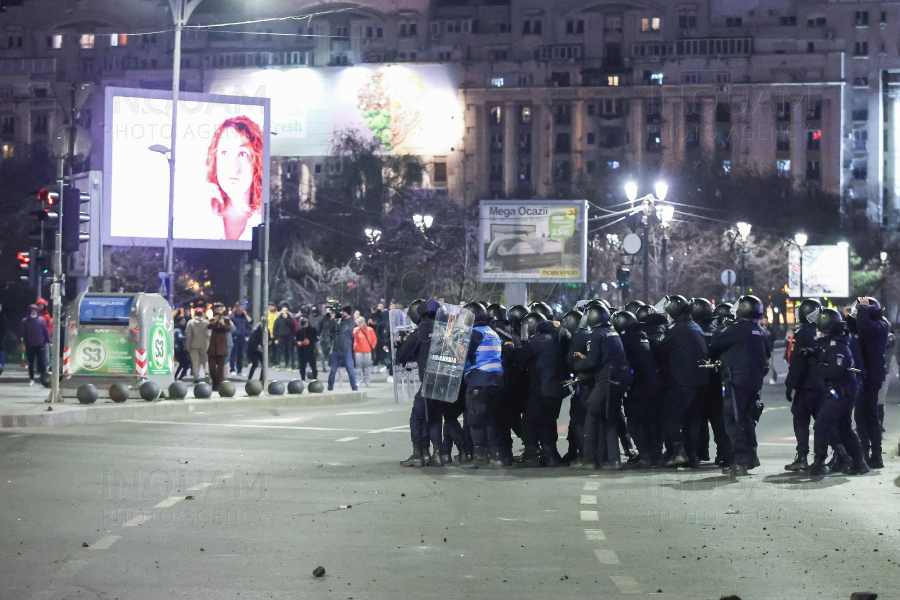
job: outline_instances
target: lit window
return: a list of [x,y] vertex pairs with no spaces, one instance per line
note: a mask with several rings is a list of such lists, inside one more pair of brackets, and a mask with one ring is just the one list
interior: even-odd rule
[[729,160],[724,160],[722,161],[722,165],[723,173],[726,174],[730,174],[731,172],[731,161]]
[[787,159],[783,159],[779,160],[776,160],[776,172],[779,177],[785,178],[789,178],[790,174],[791,164],[791,160]]
[[619,168],[621,164],[617,161],[608,161],[607,164],[608,168],[614,170]]
[[92,34],[83,34],[80,38],[80,47],[83,49],[93,49],[95,42],[95,36]]
[[641,21],[641,30],[642,32],[646,32],[650,30],[650,19],[646,18],[642,18]]
[[659,31],[661,22],[661,18],[652,18],[651,21],[651,30],[654,31]]
[[612,75],[607,77],[607,85],[610,86],[619,86],[619,76],[617,75]]
[[531,123],[532,117],[532,110],[531,106],[522,106],[520,114],[520,123],[527,124]]
[[52,45],[51,43],[53,49],[58,49],[62,48],[63,42],[63,34],[56,34],[52,36]]

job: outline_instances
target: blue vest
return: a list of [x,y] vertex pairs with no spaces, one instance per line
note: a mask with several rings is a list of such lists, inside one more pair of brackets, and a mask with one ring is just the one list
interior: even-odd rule
[[502,343],[498,335],[488,326],[478,326],[473,329],[482,333],[483,339],[479,345],[475,352],[475,364],[466,364],[465,373],[475,369],[485,372],[494,372],[503,373],[501,353],[502,349]]

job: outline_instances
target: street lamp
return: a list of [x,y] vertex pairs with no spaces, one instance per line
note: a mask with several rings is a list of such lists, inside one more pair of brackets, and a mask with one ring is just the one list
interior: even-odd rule
[[[633,214],[643,210],[643,279],[644,299],[646,303],[649,298],[649,232],[650,222],[654,214],[663,229],[662,246],[661,251],[663,263],[663,293],[666,293],[667,283],[667,243],[668,239],[665,235],[665,230],[674,216],[674,206],[662,203],[668,192],[668,186],[665,182],[659,181],[654,185],[656,196],[649,194],[641,198],[642,206],[635,210]],[[629,181],[624,186],[626,196],[630,202],[634,203],[638,198],[638,187],[636,183]]]
[[808,241],[808,235],[801,231],[795,234],[794,241],[799,248],[800,252],[800,259],[799,263],[800,269],[799,275],[800,279],[800,299],[803,300],[804,293],[803,290],[803,259],[804,247]]
[[431,215],[414,214],[412,218],[415,226],[423,233],[432,226],[434,219],[435,218]]
[[380,239],[382,232],[378,229],[367,227],[364,231],[369,245],[375,245]]
[[745,258],[747,251],[746,244],[752,228],[752,224],[745,222],[738,222],[736,226],[742,242],[741,247],[741,259],[740,282],[740,288],[741,296],[743,296],[745,292]]

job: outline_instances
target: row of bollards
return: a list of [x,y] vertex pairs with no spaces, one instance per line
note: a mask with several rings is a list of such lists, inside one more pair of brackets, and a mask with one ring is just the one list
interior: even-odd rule
[[[313,380],[308,385],[303,381],[298,379],[288,382],[287,387],[282,381],[273,381],[268,384],[268,395],[282,395],[286,393],[296,395],[302,394],[305,390],[311,393],[324,393],[324,385],[321,381]],[[77,388],[76,397],[81,404],[93,404],[99,397],[99,390],[92,384],[84,384]],[[123,383],[115,383],[109,389],[109,396],[112,401],[118,403],[124,402],[130,398],[133,389],[128,385]],[[161,393],[160,387],[155,382],[145,381],[138,389],[141,398],[148,402],[158,399]],[[168,386],[168,399],[183,399],[187,397],[189,390],[188,385],[182,381],[175,381]],[[200,399],[207,399],[212,397],[213,391],[210,383],[202,382],[194,385],[193,392],[194,397]],[[223,398],[230,398],[235,396],[236,388],[233,382],[225,381],[219,384],[218,395]],[[245,391],[247,395],[253,397],[261,395],[263,391],[262,383],[257,380],[250,380],[245,385]]]

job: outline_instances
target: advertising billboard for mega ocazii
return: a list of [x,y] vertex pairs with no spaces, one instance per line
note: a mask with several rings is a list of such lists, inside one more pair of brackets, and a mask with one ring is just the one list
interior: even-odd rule
[[[269,162],[270,119],[269,99],[182,93],[179,100],[175,159],[174,238],[176,247],[235,249],[250,250],[252,228],[260,223],[269,194]],[[132,246],[164,246],[168,231],[169,153],[172,143],[171,119],[172,92],[111,87],[106,89],[104,157],[104,197],[101,230],[104,245]]]
[[523,282],[568,283],[586,283],[587,231],[586,225],[587,200],[559,201],[507,200],[502,201],[481,201],[480,209],[479,279],[484,282],[503,283]]
[[272,156],[328,156],[335,131],[354,130],[372,135],[386,152],[430,156],[448,154],[460,145],[464,130],[463,113],[458,97],[460,81],[458,70],[454,65],[361,65],[350,67],[277,67],[262,69],[220,69],[210,73],[205,85],[207,93],[272,99]]

